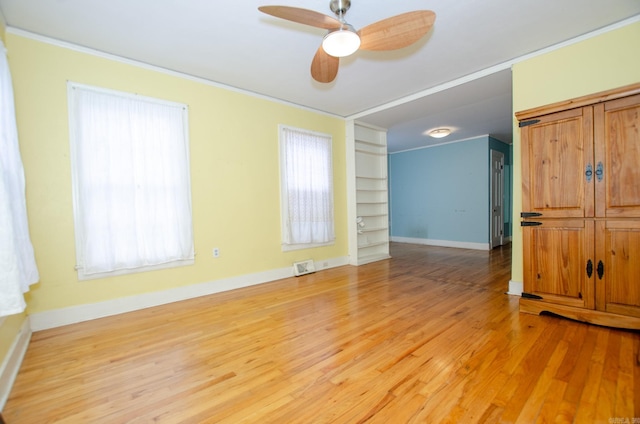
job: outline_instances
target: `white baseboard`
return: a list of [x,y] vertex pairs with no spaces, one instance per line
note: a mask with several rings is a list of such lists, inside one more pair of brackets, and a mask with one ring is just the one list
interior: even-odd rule
[[10,393],[26,352],[32,333],[30,327],[29,316],[24,321],[20,330],[16,336],[5,358],[0,366],[0,411],[3,410]]
[[[293,266],[288,267],[207,282],[155,292],[104,301],[96,303],[80,305],[30,314],[31,330],[38,331],[133,311],[174,302],[269,282],[293,276]],[[315,262],[315,270],[321,270],[349,264],[349,257],[339,257]]]
[[523,282],[521,282],[510,280],[509,283],[509,289],[507,293],[508,294],[510,295],[521,296],[523,291]]
[[462,242],[445,240],[427,239],[419,238],[401,237],[393,236],[389,239],[394,242],[417,244],[436,246],[445,247],[449,247],[470,249],[481,250],[491,250],[489,243]]

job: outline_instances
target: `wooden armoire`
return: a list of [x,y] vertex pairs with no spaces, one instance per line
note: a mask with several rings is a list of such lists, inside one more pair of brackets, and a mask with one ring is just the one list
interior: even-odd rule
[[520,125],[522,149],[522,173],[523,289],[520,311],[537,314],[547,312],[595,324],[640,330],[640,83],[613,90],[516,113]]

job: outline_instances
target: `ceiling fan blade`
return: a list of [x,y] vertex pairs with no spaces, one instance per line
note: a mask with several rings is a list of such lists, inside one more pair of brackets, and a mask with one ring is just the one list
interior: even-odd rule
[[317,81],[323,83],[328,83],[333,81],[337,75],[339,64],[339,58],[327,54],[320,45],[313,59],[311,66],[311,76]]
[[376,51],[393,50],[409,46],[424,36],[432,27],[435,21],[436,14],[432,11],[424,10],[409,12],[385,19],[369,25],[358,31],[361,39],[360,50]]
[[316,27],[326,29],[334,29],[340,27],[341,25],[340,21],[332,17],[311,10],[300,8],[284,6],[262,6],[257,9],[266,14],[291,21]]

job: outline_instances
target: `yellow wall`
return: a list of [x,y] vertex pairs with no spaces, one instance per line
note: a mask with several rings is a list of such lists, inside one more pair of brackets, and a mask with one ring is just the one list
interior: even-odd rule
[[[640,82],[640,56],[637,52],[640,46],[640,23],[636,22],[632,24],[524,61],[513,66],[513,106],[515,112],[639,82]],[[521,184],[521,156],[519,131],[514,117],[514,178],[513,182],[514,192],[513,200],[515,217],[520,216],[522,196],[519,188]],[[520,227],[515,226],[513,237],[513,251],[512,280],[523,282],[522,246],[522,233]]]
[[[347,256],[345,126],[343,119],[316,113],[188,79],[6,33],[14,85],[21,152],[27,181],[27,202],[31,235],[41,279],[27,295],[28,314],[107,300],[291,266],[293,261],[311,258],[318,260]],[[192,200],[196,261],[192,266],[79,282],[74,270],[75,258],[67,102],[67,80],[189,104],[189,112]],[[278,123],[331,134],[333,138],[336,240],[335,246],[283,253],[280,248],[279,176],[278,158]],[[220,258],[212,258],[213,247],[220,248]]]

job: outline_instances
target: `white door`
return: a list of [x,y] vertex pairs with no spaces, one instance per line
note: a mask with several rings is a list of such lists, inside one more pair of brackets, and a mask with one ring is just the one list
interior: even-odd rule
[[491,248],[502,245],[504,238],[504,219],[503,215],[504,183],[503,173],[504,167],[504,154],[495,150],[491,150],[491,208],[490,213],[491,221],[490,225],[491,229]]

